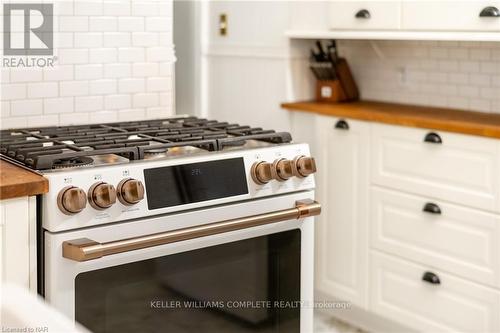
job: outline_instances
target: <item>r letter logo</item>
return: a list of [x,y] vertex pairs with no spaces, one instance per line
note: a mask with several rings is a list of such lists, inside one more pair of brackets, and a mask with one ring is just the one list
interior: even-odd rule
[[12,3],[3,5],[4,13],[4,22],[3,27],[4,33],[4,55],[10,56],[53,55],[53,4],[17,4]]

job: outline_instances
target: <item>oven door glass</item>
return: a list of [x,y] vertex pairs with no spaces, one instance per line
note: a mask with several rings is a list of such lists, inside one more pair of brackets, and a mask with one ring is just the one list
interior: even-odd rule
[[301,230],[296,229],[278,233],[195,250],[87,272],[80,273],[75,279],[75,319],[95,333],[125,332],[173,332],[177,333],[192,332],[284,332],[291,333],[300,331],[300,286]]

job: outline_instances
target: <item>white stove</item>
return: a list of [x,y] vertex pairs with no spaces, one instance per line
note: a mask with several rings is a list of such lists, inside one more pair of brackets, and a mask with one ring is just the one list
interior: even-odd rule
[[290,134],[191,117],[176,118],[142,122],[2,131],[1,153],[42,173],[49,181],[49,192],[39,199],[39,257],[39,292],[56,308],[94,332],[312,332],[314,237],[313,216],[320,213],[320,205],[314,201],[314,181],[315,163],[306,144],[292,144]]

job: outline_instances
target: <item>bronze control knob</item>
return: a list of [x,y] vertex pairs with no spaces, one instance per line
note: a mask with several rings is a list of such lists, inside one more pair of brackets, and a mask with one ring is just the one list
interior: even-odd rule
[[141,181],[130,178],[126,178],[128,179],[124,179],[118,184],[117,191],[118,198],[121,203],[128,206],[136,204],[144,198],[144,187]]
[[251,172],[252,179],[253,179],[255,183],[262,185],[267,183],[271,180],[273,179],[272,174],[272,165],[271,163],[263,162],[257,162],[252,165]]
[[107,209],[116,203],[116,191],[113,185],[107,183],[101,182],[97,182],[91,186],[88,192],[88,200],[90,204],[94,209],[101,210]]
[[294,159],[293,164],[294,175],[295,175],[300,178],[303,178],[308,176],[316,172],[316,165],[314,157],[299,156]]
[[293,170],[292,161],[284,159],[277,159],[273,164],[273,178],[279,181],[284,181],[292,177],[293,175]]
[[85,192],[81,189],[77,187],[73,186],[67,186],[60,191],[57,198],[57,203],[59,208],[63,213],[67,215],[71,215],[76,214],[82,211],[86,206],[87,202]]

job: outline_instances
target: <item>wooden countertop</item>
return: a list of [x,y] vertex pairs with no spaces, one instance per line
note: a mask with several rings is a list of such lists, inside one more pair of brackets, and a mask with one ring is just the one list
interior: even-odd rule
[[32,196],[48,192],[48,180],[42,176],[36,173],[15,165],[4,160],[0,159],[0,200],[5,199],[28,196]]
[[500,138],[500,114],[496,114],[430,107],[405,105],[388,103],[365,101],[346,103],[333,104],[305,101],[306,102],[284,103],[281,106],[286,109],[294,111],[301,111],[347,118],[413,127],[433,129],[496,138]]

